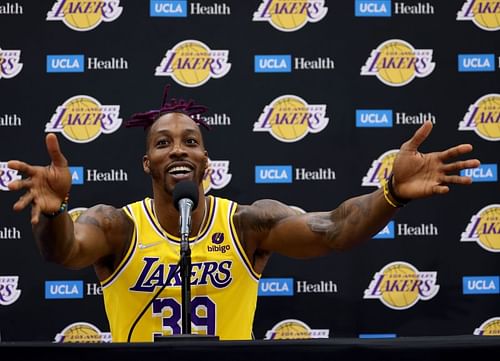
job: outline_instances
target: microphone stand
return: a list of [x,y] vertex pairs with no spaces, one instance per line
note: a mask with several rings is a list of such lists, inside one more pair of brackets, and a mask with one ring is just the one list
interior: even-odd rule
[[[180,254],[180,269],[182,282],[181,285],[181,299],[182,307],[181,305],[182,319],[182,334],[191,334],[191,291],[190,287],[191,261],[191,251],[188,237],[189,233],[181,233]],[[191,226],[189,223],[189,228]]]

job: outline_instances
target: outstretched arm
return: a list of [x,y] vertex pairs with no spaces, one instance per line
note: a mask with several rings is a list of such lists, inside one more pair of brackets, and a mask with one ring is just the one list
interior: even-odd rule
[[40,250],[45,259],[73,268],[80,268],[93,264],[107,256],[120,254],[125,242],[129,240],[132,230],[130,223],[122,211],[106,206],[93,207],[80,216],[78,222],[74,224],[66,209],[54,216],[50,216],[60,210],[61,205],[69,193],[71,185],[71,177],[66,159],[60,150],[57,138],[54,134],[47,134],[46,139],[46,146],[52,163],[46,167],[32,165],[16,160],[8,161],[8,167],[24,174],[25,178],[9,183],[9,189],[13,191],[25,189],[25,192],[12,207],[16,211],[21,211],[31,204],[31,221],[34,235]]
[[[369,194],[349,199],[330,212],[317,212],[297,215],[287,206],[279,202],[268,200],[257,201],[253,205],[244,207],[238,213],[238,222],[241,234],[252,254],[259,251],[276,252],[289,256],[302,258],[322,255],[334,250],[342,250],[350,248],[363,241],[370,238],[386,225],[398,209],[387,200],[381,188]],[[403,144],[395,160],[393,167],[393,191],[396,198],[407,199],[423,198],[436,194],[443,194],[449,191],[448,184],[471,184],[471,178],[454,174],[462,169],[479,167],[480,162],[475,159],[461,161],[445,162],[471,151],[473,146],[466,144],[459,145],[440,152],[424,154],[417,150],[431,132],[433,123],[427,121],[415,133],[412,138]]]

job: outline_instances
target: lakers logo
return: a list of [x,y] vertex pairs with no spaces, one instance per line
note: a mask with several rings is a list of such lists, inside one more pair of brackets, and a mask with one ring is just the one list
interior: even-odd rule
[[472,216],[466,228],[465,232],[462,233],[460,241],[465,242],[476,242],[484,249],[491,252],[500,252],[500,204],[492,204],[483,208],[476,214]]
[[56,111],[49,122],[46,125],[45,132],[61,132],[68,140],[78,143],[87,143],[92,141],[98,137],[101,133],[109,134],[114,132],[120,127],[122,120],[119,116],[120,105],[102,105],[95,99],[89,96],[83,95],[77,95],[66,100],[62,105],[57,107]]
[[429,300],[437,294],[440,286],[436,284],[437,278],[437,272],[425,272],[419,271],[412,265],[405,262],[397,261],[387,265],[375,274],[369,286],[364,292],[364,299],[378,299],[386,306],[395,310],[402,310],[410,308],[420,300]]
[[76,222],[80,215],[88,209],[84,207],[77,207],[79,208],[74,208],[68,211],[68,213],[70,216],[73,222]]
[[253,21],[267,21],[275,28],[281,31],[288,32],[299,30],[309,22],[314,23],[318,22],[326,16],[328,10],[325,6],[325,0],[263,0],[259,6],[258,10],[253,15]]
[[253,132],[269,132],[275,138],[283,142],[295,142],[300,140],[305,137],[308,133],[320,133],[327,125],[329,120],[326,116],[326,104],[311,105],[307,104],[302,98],[292,95],[285,95],[277,98],[264,108],[263,112],[254,126]]
[[382,82],[387,85],[395,87],[403,86],[411,82],[415,77],[420,78],[426,77],[431,74],[435,67],[435,63],[432,62],[433,50],[429,49],[414,49],[412,45],[405,41],[397,39],[392,39],[384,42],[371,52],[370,56],[361,70],[361,75],[370,76],[375,76]]
[[216,161],[212,160],[209,160],[209,165],[204,175],[203,180],[203,185],[204,193],[206,194],[212,189],[221,189],[225,187],[231,180],[232,176],[229,172],[229,161],[223,160]]
[[500,29],[500,2],[497,0],[466,0],[461,9],[457,14],[457,20],[462,21],[472,21],[475,25],[484,30],[491,31],[495,31]]
[[470,105],[468,111],[461,122],[459,124],[459,130],[465,130],[463,131],[473,130],[478,135],[484,139],[491,141],[500,141],[500,94],[495,94],[491,93],[481,97],[474,104]]
[[399,150],[389,150],[381,155],[379,158],[373,161],[371,166],[367,173],[362,180],[362,186],[370,186],[381,187],[387,180],[392,172],[393,164]]
[[20,59],[21,51],[19,50],[2,50],[0,47],[0,79],[4,78],[5,79],[9,79],[14,77],[19,74],[23,67],[23,63],[20,63]]
[[17,170],[12,169],[8,168],[7,164],[9,164],[6,162],[0,162],[0,191],[9,191],[8,186],[8,184],[12,182],[13,181],[22,179],[21,175],[19,175]]
[[302,339],[325,338],[329,337],[329,329],[311,329],[308,325],[303,322],[299,320],[293,319],[288,319],[278,323],[270,330],[266,332],[265,339]]
[[175,45],[172,49],[167,51],[159,66],[156,69],[155,76],[170,76],[180,85],[188,87],[195,87],[203,85],[211,78],[220,78],[224,76],[229,72],[231,65],[228,61],[229,50],[211,50],[208,46],[201,42],[196,40],[186,40]]
[[111,334],[108,332],[101,332],[97,327],[92,324],[85,322],[76,322],[68,326],[55,336],[55,343],[94,343],[111,342]]
[[102,21],[109,22],[116,20],[121,15],[123,8],[119,6],[120,0],[102,0],[98,1],[92,0],[57,0],[54,4],[52,8],[47,14],[46,21],[61,21],[70,28],[77,31],[88,31],[97,27]]
[[489,336],[500,336],[500,317],[494,317],[489,319],[482,323],[480,327],[475,329],[474,331],[474,335]]

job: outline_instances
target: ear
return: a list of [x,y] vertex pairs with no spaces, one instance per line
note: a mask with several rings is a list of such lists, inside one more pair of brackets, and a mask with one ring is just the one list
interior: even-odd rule
[[147,155],[144,155],[143,158],[143,169],[146,174],[150,174],[150,160],[149,160]]

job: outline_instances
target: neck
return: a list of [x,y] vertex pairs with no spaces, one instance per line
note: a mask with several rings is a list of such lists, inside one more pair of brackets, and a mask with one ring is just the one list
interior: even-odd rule
[[[162,228],[170,234],[179,237],[179,212],[174,206],[171,197],[168,200],[160,197],[155,197],[153,203],[156,216]],[[191,217],[192,226],[191,227],[190,237],[199,233],[200,232],[206,217],[208,211],[207,198],[203,193],[199,193],[199,199],[197,208],[192,212]]]

